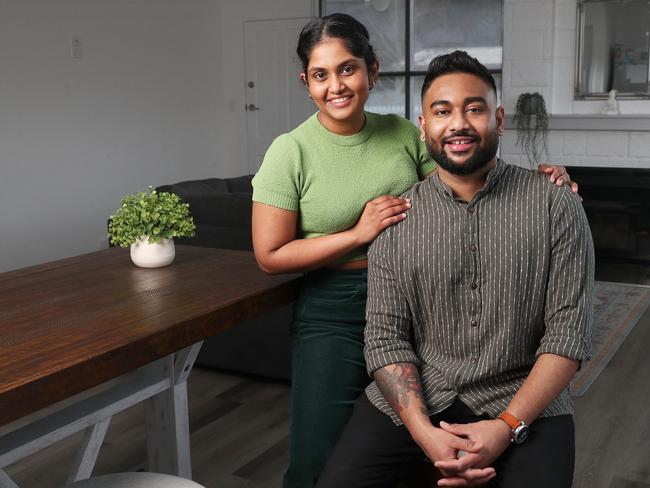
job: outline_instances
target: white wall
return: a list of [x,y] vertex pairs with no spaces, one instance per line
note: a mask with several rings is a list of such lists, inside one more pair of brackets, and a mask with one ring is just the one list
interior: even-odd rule
[[[503,97],[506,113],[512,116],[517,98],[521,93],[538,91],[544,95],[549,113],[556,116],[561,115],[610,118],[612,129],[589,130],[589,122],[575,117],[573,130],[549,130],[549,160],[570,165],[650,168],[650,131],[627,131],[615,130],[616,116],[599,116],[605,101],[588,101],[574,100],[575,47],[576,33],[576,0],[504,0],[504,30]],[[514,163],[527,164],[520,148],[515,145],[516,135],[513,130],[507,130],[501,148],[503,158]],[[622,115],[645,114],[650,118],[650,101],[619,101],[619,108]]]
[[[210,0],[179,1],[175,0],[8,0],[0,2],[0,187],[0,271],[106,247],[106,218],[118,207],[121,195],[183,178],[207,177],[214,174],[218,160],[217,102],[220,88],[219,66],[218,5]],[[74,60],[70,55],[70,35],[82,36],[84,57]]]
[[[314,0],[22,0],[0,0],[0,257],[0,272],[106,247],[106,218],[116,209],[123,194],[185,179],[234,176],[245,173],[243,34],[243,20],[309,16],[317,12]],[[72,35],[83,38],[83,58],[74,60],[70,55],[70,39]]]

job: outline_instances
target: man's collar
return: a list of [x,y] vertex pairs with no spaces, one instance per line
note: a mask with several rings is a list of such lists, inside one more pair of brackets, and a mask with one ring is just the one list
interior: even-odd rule
[[485,185],[477,194],[485,194],[491,190],[497,183],[505,172],[508,166],[506,162],[499,158],[497,158],[497,162],[494,168],[488,173]]
[[[499,158],[498,157],[495,166],[488,172],[485,183],[482,189],[478,191],[472,200],[472,202],[476,201],[491,191],[498,182],[506,170],[508,166],[506,162]],[[453,191],[447,184],[443,182],[438,171],[436,171],[429,179],[440,194],[445,197],[454,197]]]

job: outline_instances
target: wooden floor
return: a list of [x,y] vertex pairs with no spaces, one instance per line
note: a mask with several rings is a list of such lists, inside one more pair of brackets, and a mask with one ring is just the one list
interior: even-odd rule
[[[269,488],[281,486],[282,473],[286,464],[289,444],[289,385],[196,368],[189,378],[189,393],[191,444],[194,479],[207,488]],[[650,488],[650,330],[650,311],[647,311],[610,363],[584,396],[576,399],[576,469],[574,488]],[[144,429],[142,408],[136,406],[114,417],[98,460],[95,474],[144,469]],[[76,435],[13,465],[6,470],[22,488],[51,488],[62,486],[80,438]],[[599,266],[597,278],[601,280],[650,284],[650,268],[632,265]]]
[[[576,445],[576,464],[574,488],[650,488],[650,377],[650,310],[647,310],[610,362],[584,396],[575,399]],[[626,264],[601,265],[597,266],[597,279],[604,281],[620,281],[650,285],[650,267]]]

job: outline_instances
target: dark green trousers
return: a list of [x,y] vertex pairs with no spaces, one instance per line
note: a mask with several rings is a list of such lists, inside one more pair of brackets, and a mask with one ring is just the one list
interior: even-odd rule
[[284,488],[312,488],[315,483],[352,412],[355,401],[370,382],[363,357],[363,333],[365,325],[365,309],[367,293],[367,271],[329,270],[325,269],[309,273],[304,278],[299,297],[295,305],[292,333],[292,416],[290,464],[284,478]]

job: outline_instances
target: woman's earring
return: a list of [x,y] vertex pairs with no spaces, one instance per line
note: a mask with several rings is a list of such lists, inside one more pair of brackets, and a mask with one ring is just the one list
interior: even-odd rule
[[308,92],[308,98],[311,100],[313,100],[313,98],[310,92]]

